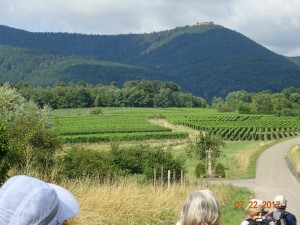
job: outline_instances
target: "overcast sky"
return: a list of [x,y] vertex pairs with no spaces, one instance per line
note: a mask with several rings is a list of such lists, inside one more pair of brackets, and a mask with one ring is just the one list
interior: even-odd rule
[[262,45],[277,53],[288,56],[300,56],[300,0],[0,0],[0,24],[35,32],[65,32],[95,34],[112,34],[145,33],[164,30],[186,25],[193,25],[197,22],[206,21],[210,21],[241,33]]

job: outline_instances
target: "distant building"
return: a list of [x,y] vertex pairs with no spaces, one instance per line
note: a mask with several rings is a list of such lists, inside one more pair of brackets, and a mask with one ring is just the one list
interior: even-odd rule
[[196,25],[213,25],[214,24],[212,20],[211,22],[197,22]]

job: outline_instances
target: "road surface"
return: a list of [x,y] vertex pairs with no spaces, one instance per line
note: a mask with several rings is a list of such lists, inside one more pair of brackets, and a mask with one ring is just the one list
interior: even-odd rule
[[272,202],[275,196],[279,194],[285,195],[288,200],[287,210],[294,214],[299,222],[300,220],[300,184],[298,180],[294,177],[289,169],[285,160],[285,157],[288,151],[295,145],[300,142],[300,138],[294,139],[277,144],[271,147],[262,153],[259,157],[257,161],[256,174],[256,179],[246,180],[229,181],[231,184],[239,186],[245,186],[249,188],[254,191],[255,197],[264,201],[268,201]]
[[253,190],[257,198],[266,201],[272,201],[275,195],[281,194],[287,197],[288,201],[287,210],[293,213],[298,219],[300,222],[300,184],[290,171],[285,160],[286,153],[295,145],[300,142],[300,138],[296,138],[291,140],[280,143],[271,147],[262,153],[259,157],[257,163],[256,174],[256,178],[255,180],[256,184]]

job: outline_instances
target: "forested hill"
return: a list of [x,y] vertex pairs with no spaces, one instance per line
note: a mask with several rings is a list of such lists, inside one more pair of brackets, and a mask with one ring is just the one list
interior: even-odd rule
[[107,84],[115,80],[120,87],[127,80],[158,79],[164,81],[171,81],[180,85],[184,91],[191,92],[195,95],[203,97],[208,100],[215,96],[225,96],[230,92],[242,89],[253,92],[270,89],[276,92],[291,86],[300,87],[300,66],[293,61],[272,52],[239,33],[214,24],[199,25],[180,27],[170,30],[145,34],[99,35],[70,34],[66,33],[37,33],[29,32],[0,25],[0,81],[7,81],[16,82],[24,80],[35,85],[53,85],[57,79],[65,82],[82,80],[91,83],[102,83]]

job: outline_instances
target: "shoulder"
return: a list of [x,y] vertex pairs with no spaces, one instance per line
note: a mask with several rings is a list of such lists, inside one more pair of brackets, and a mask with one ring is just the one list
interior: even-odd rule
[[295,215],[292,214],[292,213],[286,212],[288,213],[286,217],[286,218],[289,223],[289,224],[294,225],[298,224],[297,223],[297,221]]
[[249,221],[245,220],[243,221],[242,222],[240,225],[249,225]]

